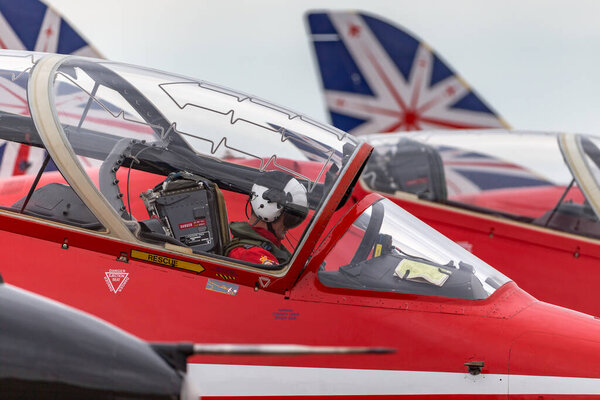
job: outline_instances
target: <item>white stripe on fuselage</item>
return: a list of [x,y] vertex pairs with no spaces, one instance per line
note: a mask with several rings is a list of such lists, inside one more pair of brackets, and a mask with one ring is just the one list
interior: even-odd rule
[[311,396],[336,395],[373,395],[396,394],[488,394],[507,393],[507,375],[484,374],[476,376],[470,374],[431,372],[349,369],[279,367],[261,366],[189,364],[188,375],[200,390],[200,395],[211,396],[257,396],[298,395]]
[[510,394],[600,394],[600,379],[564,377],[518,375],[511,376],[500,374],[482,374],[475,376],[465,373],[352,369],[312,368],[234,365],[206,364],[188,364],[188,377],[194,384],[198,391],[197,395],[212,396],[314,396],[339,395],[412,395],[469,394],[489,395],[508,394],[510,389]]

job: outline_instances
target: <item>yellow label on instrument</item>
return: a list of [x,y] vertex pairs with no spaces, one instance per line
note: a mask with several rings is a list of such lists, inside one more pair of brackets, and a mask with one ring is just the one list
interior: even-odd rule
[[205,270],[200,264],[176,259],[174,258],[158,255],[132,249],[131,254],[131,258],[146,261],[157,264],[182,269],[193,271],[199,273],[203,272]]
[[375,258],[380,256],[381,254],[382,249],[382,245],[381,244],[377,244],[375,248],[374,255]]

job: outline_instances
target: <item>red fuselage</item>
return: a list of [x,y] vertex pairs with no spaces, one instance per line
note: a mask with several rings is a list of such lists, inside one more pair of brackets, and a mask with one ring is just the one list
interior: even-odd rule
[[[570,397],[577,393],[600,398],[600,323],[592,317],[540,302],[509,281],[487,299],[476,301],[427,296],[325,287],[319,281],[316,273],[318,266],[309,263],[293,285],[283,290],[276,286],[277,276],[234,268],[219,260],[201,259],[203,271],[199,273],[132,258],[132,250],[197,263],[198,259],[125,242],[14,214],[1,214],[0,219],[0,237],[6,256],[1,271],[6,281],[89,312],[149,341],[188,341],[222,343],[293,343],[319,345],[381,346],[397,348],[397,354],[390,355],[283,357],[260,359],[245,357],[197,357],[189,367],[190,378],[199,386],[198,393],[209,398],[263,397],[280,398],[335,395],[367,398],[375,394],[388,398],[505,398],[536,399],[543,393],[545,399]],[[450,213],[443,209],[430,208],[428,222],[447,217],[446,226],[455,226]],[[480,375],[469,374],[466,362],[484,362]],[[507,259],[534,257],[522,249],[506,255]],[[531,263],[531,270],[544,271],[542,259]],[[503,231],[495,226],[494,235],[482,234],[492,241]],[[246,201],[242,196],[229,196],[227,202]],[[346,210],[340,210],[332,220],[341,218]],[[465,218],[460,225],[471,226]],[[142,188],[131,188],[133,194]],[[234,374],[236,379],[223,378]]]

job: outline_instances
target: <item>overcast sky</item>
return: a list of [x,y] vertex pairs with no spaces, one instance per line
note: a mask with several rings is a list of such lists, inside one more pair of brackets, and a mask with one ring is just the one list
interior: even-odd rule
[[600,1],[592,0],[450,0],[393,0],[388,1],[288,0],[215,1],[195,0],[44,0],[56,9],[107,58],[174,72],[220,84],[258,96],[327,122],[320,86],[304,20],[304,13],[310,9],[356,9],[382,16],[409,29],[432,47],[514,128],[594,133],[600,135]]

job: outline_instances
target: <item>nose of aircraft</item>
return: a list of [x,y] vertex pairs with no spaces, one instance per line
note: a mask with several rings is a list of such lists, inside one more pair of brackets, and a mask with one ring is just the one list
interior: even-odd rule
[[514,318],[523,324],[523,329],[513,341],[510,347],[509,360],[510,381],[509,388],[511,394],[551,393],[568,395],[583,394],[600,394],[600,320],[592,316],[537,301]]

